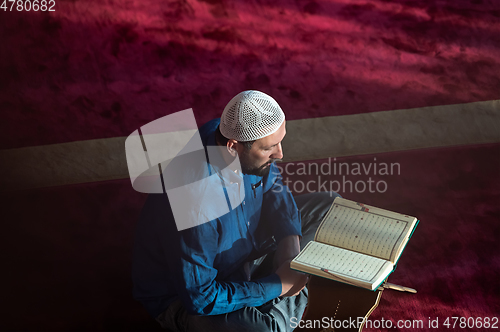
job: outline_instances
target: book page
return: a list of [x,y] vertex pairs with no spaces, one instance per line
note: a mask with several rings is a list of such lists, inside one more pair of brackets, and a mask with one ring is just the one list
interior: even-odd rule
[[336,199],[330,210],[325,217],[316,234],[315,241],[326,243],[347,249],[367,254],[394,262],[401,251],[403,244],[407,239],[416,220],[415,218],[384,210],[367,206],[343,199],[340,200]]
[[358,253],[317,242],[311,241],[292,262],[292,268],[296,268],[300,270],[333,279],[332,276],[322,271],[321,268],[326,269],[331,273],[339,277],[338,280],[346,282],[351,279],[355,280],[354,284],[360,284],[369,288],[373,286],[378,286],[392,270],[392,264],[388,261]]

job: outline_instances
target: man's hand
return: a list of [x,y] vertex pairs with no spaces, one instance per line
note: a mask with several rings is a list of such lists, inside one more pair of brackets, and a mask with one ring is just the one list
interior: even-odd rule
[[280,277],[282,286],[282,292],[279,296],[294,296],[298,295],[300,291],[304,288],[306,283],[308,279],[307,275],[290,269],[290,264],[291,260],[286,261],[277,269],[276,274]]

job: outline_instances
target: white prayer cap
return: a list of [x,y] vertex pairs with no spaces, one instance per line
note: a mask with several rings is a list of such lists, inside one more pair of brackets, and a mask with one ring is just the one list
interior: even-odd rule
[[229,139],[233,139],[243,142],[256,140],[267,136],[276,132],[285,120],[285,116],[282,110],[276,101],[268,95],[259,91],[249,90],[240,93],[233,98],[226,106],[221,116],[220,131],[223,136]]

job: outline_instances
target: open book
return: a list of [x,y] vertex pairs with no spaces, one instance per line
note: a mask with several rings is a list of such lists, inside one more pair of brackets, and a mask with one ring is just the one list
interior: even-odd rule
[[303,250],[292,261],[290,267],[299,271],[339,281],[375,291],[394,269],[399,258],[418,222],[416,218],[362,204],[338,197],[334,201],[317,230],[314,241],[309,242]]

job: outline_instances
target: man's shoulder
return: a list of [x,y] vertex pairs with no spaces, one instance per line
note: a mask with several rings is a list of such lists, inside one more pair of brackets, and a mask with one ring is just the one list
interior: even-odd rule
[[214,135],[215,132],[220,123],[220,118],[216,118],[207,122],[198,129],[203,145],[207,145],[209,137],[213,135]]

